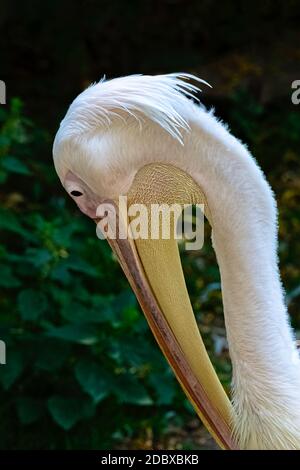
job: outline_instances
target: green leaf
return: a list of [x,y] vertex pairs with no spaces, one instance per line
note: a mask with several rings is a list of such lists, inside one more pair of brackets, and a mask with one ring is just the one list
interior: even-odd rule
[[143,338],[137,337],[130,333],[126,333],[128,334],[111,338],[108,350],[108,354],[121,366],[139,367],[154,363],[156,364],[161,362],[161,355],[157,353],[157,352],[150,343]]
[[68,282],[71,278],[71,276],[68,270],[75,271],[94,277],[98,277],[98,273],[96,269],[88,263],[82,259],[74,256],[70,256],[70,257],[63,260],[58,263],[57,264],[52,271],[52,278],[64,282]]
[[19,378],[23,371],[24,367],[24,360],[23,356],[20,351],[16,350],[7,351],[6,363],[5,365],[1,365],[0,370],[0,382],[5,390],[8,390],[15,382]]
[[70,429],[79,421],[83,419],[91,417],[94,413],[95,409],[92,403],[88,402],[83,399],[77,399],[69,397],[63,397],[55,395],[48,400],[48,409],[54,421],[61,427],[66,430]]
[[32,239],[32,236],[30,232],[23,228],[16,217],[13,213],[2,208],[0,208],[0,227],[1,229],[10,231],[22,236],[26,238],[27,239]]
[[76,366],[75,371],[75,375],[83,390],[91,396],[96,403],[100,402],[103,399],[108,396],[112,388],[112,377],[104,370],[100,366],[95,363],[86,361],[80,361]]
[[147,362],[144,355],[143,344],[137,339],[135,340],[132,336],[130,342],[128,337],[122,338],[116,338],[112,337],[110,342],[110,346],[108,352],[110,357],[112,357],[118,364],[128,366],[139,367],[143,365]]
[[84,260],[78,257],[72,256],[59,261],[55,266],[52,271],[51,276],[52,279],[61,281],[61,282],[66,284],[70,281],[73,274],[72,271],[74,271],[88,275],[92,277],[97,277],[99,273],[96,269]]
[[144,386],[139,382],[137,378],[130,374],[126,373],[121,375],[117,377],[116,383],[114,387],[114,393],[122,403],[127,403],[137,405],[146,405],[148,406],[153,404],[152,400]]
[[68,266],[65,260],[62,260],[57,263],[54,267],[51,272],[51,279],[62,282],[63,284],[67,284],[71,281],[71,276],[68,269]]
[[39,420],[43,413],[43,404],[41,401],[37,400],[27,397],[23,397],[18,399],[16,404],[17,412],[19,419],[22,424],[27,425],[35,422]]
[[155,391],[157,398],[156,403],[160,405],[169,405],[172,403],[176,390],[174,378],[171,374],[167,374],[163,372],[159,373],[159,372],[156,373],[152,371],[149,375],[149,382]]
[[93,326],[89,325],[73,324],[75,325],[68,325],[60,327],[56,327],[49,329],[46,335],[50,337],[57,338],[65,340],[72,342],[79,343],[86,345],[91,345],[96,344],[99,340],[95,329]]
[[17,299],[18,308],[22,318],[25,320],[29,321],[29,320],[33,321],[37,320],[42,313],[46,310],[47,306],[47,298],[43,293],[36,290],[30,289],[25,289],[20,292]]
[[73,256],[70,256],[70,257],[66,259],[66,264],[68,268],[69,269],[82,273],[83,273],[92,277],[96,277],[98,274],[97,270],[91,265],[88,262],[81,258]]
[[47,249],[41,248],[28,248],[25,253],[25,259],[34,266],[39,268],[43,266],[48,263],[52,260],[52,255]]
[[17,158],[12,156],[6,156],[2,158],[1,163],[3,168],[10,172],[16,173],[24,175],[30,175],[31,173],[27,166],[21,161]]
[[109,300],[106,301],[107,305],[102,305],[102,310],[91,307],[88,308],[79,302],[70,302],[62,308],[61,313],[63,317],[73,323],[104,323],[107,319],[112,317],[112,310],[108,304]]
[[121,314],[123,314],[123,313],[125,309],[129,309],[133,307],[136,307],[137,304],[136,299],[132,291],[128,289],[126,289],[116,296],[113,301],[112,306],[113,309]]

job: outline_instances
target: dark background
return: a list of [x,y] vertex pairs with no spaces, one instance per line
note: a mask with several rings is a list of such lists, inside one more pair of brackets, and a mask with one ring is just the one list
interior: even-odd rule
[[[281,269],[293,325],[300,330],[299,303],[300,286],[299,255],[300,220],[299,215],[300,185],[299,165],[300,107],[291,103],[291,82],[300,79],[299,2],[295,1],[160,1],[39,1],[23,2],[0,0],[0,78],[7,84],[7,104],[0,107],[0,336],[7,344],[7,365],[0,365],[0,447],[4,449],[105,448],[214,448],[213,444],[192,411],[155,345],[128,285],[105,242],[96,239],[93,224],[83,218],[66,197],[53,170],[51,146],[58,125],[72,99],[90,83],[98,80],[105,74],[107,78],[135,73],[151,74],[184,71],[195,74],[211,83],[212,89],[206,89],[200,99],[209,107],[214,106],[218,115],[229,124],[231,131],[246,143],[266,173],[274,189],[280,210],[280,251]],[[207,242],[201,253],[181,254],[189,290],[200,329],[222,383],[229,390],[231,369],[225,338],[218,270],[207,233]]]

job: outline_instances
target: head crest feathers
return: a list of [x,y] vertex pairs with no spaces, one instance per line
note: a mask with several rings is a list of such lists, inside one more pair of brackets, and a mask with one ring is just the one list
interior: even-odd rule
[[159,125],[175,138],[182,143],[181,130],[189,130],[188,123],[179,112],[180,108],[187,104],[187,97],[192,97],[197,100],[196,95],[201,90],[195,85],[188,81],[191,80],[206,84],[210,86],[207,82],[187,73],[174,73],[172,74],[151,76],[145,75],[134,75],[107,80],[103,79],[89,87],[74,100],[60,126],[60,137],[70,137],[88,132],[100,126],[109,127],[113,118],[118,117],[122,118],[124,112],[130,114],[142,125],[143,118],[147,118]]

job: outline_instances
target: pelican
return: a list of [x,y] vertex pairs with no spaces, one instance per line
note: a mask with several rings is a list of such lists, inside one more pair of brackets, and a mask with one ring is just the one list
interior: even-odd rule
[[224,390],[209,359],[196,323],[185,284],[176,239],[135,239],[120,237],[108,239],[134,291],[156,340],[195,410],[220,447],[224,449],[300,449],[300,379],[299,358],[285,303],[278,265],[277,246],[277,209],[273,193],[257,163],[245,146],[212,113],[190,98],[198,93],[199,78],[183,73],[152,76],[136,75],[100,81],[86,89],[72,102],[56,134],[53,150],[55,168],[63,186],[84,214],[99,222],[97,208],[104,202],[115,206],[119,225],[127,217],[117,204],[120,195],[126,195],[128,204],[204,204],[205,213],[212,230],[212,241],[220,272],[225,324],[232,366],[231,401]]

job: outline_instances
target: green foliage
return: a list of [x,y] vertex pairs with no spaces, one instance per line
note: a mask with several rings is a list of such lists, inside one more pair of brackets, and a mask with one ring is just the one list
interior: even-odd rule
[[61,396],[55,395],[48,400],[48,409],[54,421],[61,427],[65,430],[70,430],[79,420],[90,418],[94,413],[94,408],[91,402],[88,401],[83,398],[77,399],[71,397],[65,398]]
[[91,363],[84,360],[78,363],[75,368],[75,375],[80,385],[85,392],[90,395],[95,403],[99,402],[108,396],[113,391],[113,387],[114,379],[110,373],[106,371],[102,368],[96,363]]
[[47,299],[45,295],[41,292],[37,291],[33,289],[23,289],[18,295],[17,301],[18,305],[18,309],[22,319],[24,320],[33,321],[37,320],[40,315],[47,309]]
[[[41,426],[46,429],[47,445],[38,437],[32,447],[39,448],[79,446],[87,433],[90,437],[85,446],[111,446],[120,439],[132,434],[137,422],[157,423],[164,421],[171,408],[184,409],[181,392],[152,338],[147,325],[108,245],[96,237],[94,224],[85,219],[67,198],[60,186],[53,168],[49,136],[23,117],[22,105],[19,100],[13,100],[10,109],[1,108],[0,121],[0,172],[1,176],[0,189],[1,200],[0,217],[0,298],[1,320],[0,337],[7,343],[7,364],[0,369],[0,414],[6,430],[1,439],[1,448],[21,448],[27,446],[23,433],[16,439],[15,426],[21,426],[27,436],[39,436]],[[96,426],[98,436],[91,436],[92,430]],[[130,424],[132,413],[137,418]],[[88,431],[82,426],[89,422]],[[109,419],[111,424],[102,428]]]

